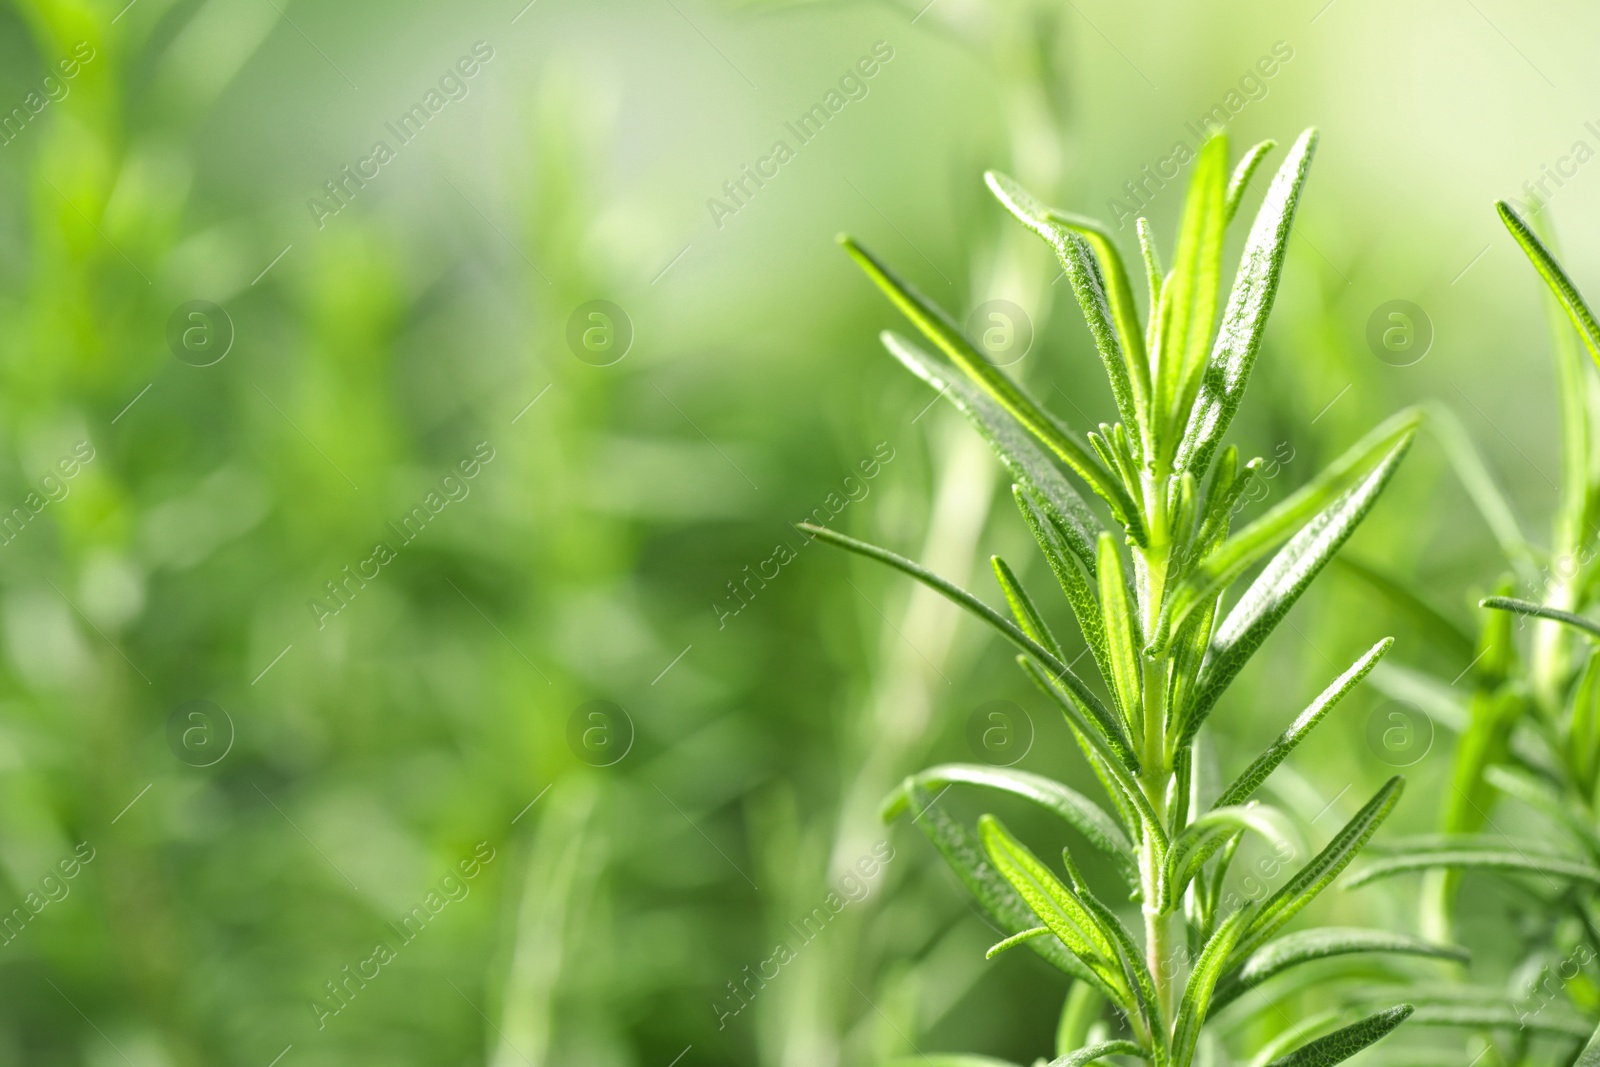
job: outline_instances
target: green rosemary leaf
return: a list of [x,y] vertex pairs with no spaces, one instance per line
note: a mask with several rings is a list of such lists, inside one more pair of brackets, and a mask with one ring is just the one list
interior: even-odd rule
[[1402,855],[1388,856],[1374,861],[1352,877],[1345,888],[1352,889],[1395,874],[1439,868],[1488,870],[1511,874],[1534,874],[1600,886],[1600,868],[1558,856],[1534,854],[1513,847],[1501,848],[1455,848],[1415,849]]
[[1402,1004],[1377,1013],[1300,1047],[1287,1055],[1272,1061],[1267,1067],[1330,1067],[1352,1056],[1383,1038],[1413,1014],[1414,1008],[1408,1004]]
[[901,336],[885,330],[881,340],[890,353],[917,376],[944,395],[968,418],[1008,470],[1013,480],[1028,490],[1045,514],[1055,522],[1060,539],[1093,577],[1100,523],[1068,479],[1039,448],[1017,420],[987,394],[962,377],[948,373],[937,360]]
[[1409,447],[1423,414],[1413,407],[1388,418],[1276,507],[1229,538],[1203,560],[1174,597],[1170,625],[1179,625],[1192,606],[1220,592],[1289,536],[1320,520],[1326,523],[1357,486],[1370,483],[1373,470],[1391,469]]
[[1133,1055],[1146,1060],[1150,1059],[1148,1052],[1132,1042],[1124,1040],[1113,1040],[1084,1047],[1049,1062],[1048,1067],[1081,1067],[1110,1055]]
[[1393,809],[1403,789],[1403,779],[1396,775],[1387,781],[1350,821],[1342,828],[1322,851],[1297,872],[1286,884],[1263,903],[1236,950],[1236,956],[1246,957],[1260,947],[1280,928],[1322,892],[1354,858]]
[[1276,147],[1276,142],[1270,139],[1258,143],[1248,150],[1237,165],[1229,181],[1225,198],[1225,223],[1230,222],[1236,214],[1244,193],[1257,169],[1271,150]]
[[1372,668],[1393,646],[1393,638],[1386,638],[1376,644],[1326,688],[1233,783],[1228,786],[1216,802],[1217,807],[1240,804],[1250,796],[1338,702],[1368,674]]
[[1458,946],[1436,944],[1410,935],[1358,928],[1323,927],[1289,934],[1264,944],[1222,978],[1213,994],[1211,1011],[1216,1011],[1251,989],[1295,966],[1341,955],[1372,953],[1388,953],[1447,959],[1465,963],[1470,958],[1467,950]]
[[1102,533],[1099,542],[1099,595],[1109,648],[1113,688],[1131,737],[1137,738],[1143,735],[1142,708],[1143,692],[1136,618],[1130,602],[1120,554],[1114,539],[1109,533]]
[[1561,304],[1595,362],[1600,366],[1600,324],[1568,275],[1543,242],[1507,202],[1498,200],[1495,206],[1500,218]]
[[1161,345],[1152,363],[1155,419],[1169,450],[1163,459],[1175,452],[1204,370],[1216,317],[1220,279],[1225,210],[1227,143],[1225,135],[1216,134],[1201,147],[1187,194],[1171,278],[1173,296],[1162,310]]
[[1051,930],[1045,926],[1037,926],[1010,936],[995,944],[986,951],[985,958],[990,959],[1009,949],[1038,937],[1051,936]]
[[1195,699],[1184,711],[1183,742],[1191,740],[1219,697],[1287,613],[1307,587],[1365,517],[1389,481],[1412,441],[1413,432],[1407,432],[1392,446],[1381,462],[1307,523],[1277,552],[1219,625],[1213,638],[1211,658],[1197,683]]
[[1172,1067],[1188,1067],[1192,1059],[1202,1026],[1210,1009],[1213,991],[1228,959],[1251,917],[1251,908],[1246,906],[1228,917],[1208,940],[1195,962],[1179,1005],[1171,1048]]
[[1597,1027],[1586,1043],[1572,1067],[1600,1067],[1600,1027]]
[[979,353],[949,316],[848,236],[840,236],[841,245],[893,302],[950,360],[1063,461],[1108,503],[1117,519],[1140,542],[1144,536],[1137,509],[1120,482],[1054,418],[1015,383]]
[[971,785],[995,790],[1025,799],[1057,815],[1085,837],[1089,843],[1112,858],[1127,875],[1134,875],[1133,847],[1125,833],[1105,811],[1082,794],[1053,779],[1021,770],[970,764],[941,764],[915,774],[886,798],[880,814],[887,822],[904,810],[909,800],[908,788],[913,783],[927,790],[937,792],[952,784]]
[[1287,819],[1276,809],[1262,803],[1214,808],[1198,818],[1175,836],[1168,854],[1169,883],[1169,903],[1173,902],[1211,856],[1234,836],[1249,830],[1274,843],[1285,843],[1294,849],[1299,843]]
[[985,815],[979,819],[979,836],[989,860],[1044,925],[1100,979],[1104,992],[1129,1013],[1137,1011],[1131,991],[1127,987],[1117,960],[1117,951],[1107,933],[1074,893],[1069,889],[1029,850],[1012,836],[993,816]]
[[1089,565],[1087,578],[1069,555],[1070,547],[1059,524],[1052,521],[1036,494],[1019,485],[1014,487],[1013,494],[1025,521],[1040,547],[1067,600],[1102,678],[1110,689],[1113,675],[1111,652],[1106,633],[1105,622],[1096,589],[1090,583],[1097,573],[1097,566]]
[[1118,720],[1096,699],[1092,703],[1082,701],[1077,690],[1062,691],[1057,684],[1059,676],[1053,677],[1039,664],[1025,656],[1018,656],[1018,662],[1039,688],[1058,703],[1075,729],[1084,730],[1087,741],[1108,764],[1108,768],[1114,773],[1131,800],[1147,821],[1156,818],[1142,792],[1129,776],[1139,773],[1139,764],[1131,743]]
[[1591,639],[1600,638],[1600,622],[1566,611],[1537,604],[1530,601],[1504,596],[1494,596],[1480,600],[1480,606],[1496,610],[1505,611],[1524,616],[1541,618],[1556,621],[1578,630]]
[[[1130,427],[1141,427],[1147,442],[1150,423],[1147,415],[1149,383],[1137,313],[1128,276],[1122,260],[1109,235],[1094,221],[1053,212],[1008,176],[991,170],[984,175],[989,188],[1008,210],[1052,247],[1066,272],[1108,376],[1121,420]],[[1102,261],[1109,276],[1101,272]]]
[[[905,788],[914,822],[940,853],[991,921],[1006,933],[1019,933],[1037,926],[1037,919],[1013,887],[989,862],[977,837],[940,807],[935,796],[913,782],[908,782]],[[1052,937],[1030,940],[1029,948],[1067,974],[1094,983],[1101,981],[1059,941]]]
[[1297,139],[1269,187],[1251,229],[1222,318],[1222,323],[1178,450],[1177,469],[1204,472],[1238,408],[1259,348],[1267,319],[1277,291],[1292,221],[1316,142],[1316,130],[1308,129]]
[[1058,658],[1064,658],[1062,649],[1014,572],[1000,556],[992,556],[991,562],[996,578],[1018,624],[1025,633]]

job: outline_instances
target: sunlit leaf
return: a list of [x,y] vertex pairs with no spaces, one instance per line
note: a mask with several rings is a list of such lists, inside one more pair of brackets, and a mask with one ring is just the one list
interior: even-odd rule
[[1342,828],[1322,851],[1292,876],[1290,880],[1262,904],[1236,951],[1237,956],[1247,956],[1263,945],[1273,934],[1322,892],[1354,858],[1393,809],[1403,789],[1403,780],[1397,776],[1388,780],[1350,821]]
[[1316,142],[1316,130],[1308,129],[1297,139],[1269,187],[1251,229],[1189,421],[1177,454],[1177,469],[1204,472],[1241,402],[1277,290],[1292,221]]
[[1375,1014],[1309,1043],[1284,1056],[1272,1061],[1267,1067],[1328,1067],[1349,1058],[1387,1035],[1413,1014],[1414,1009],[1409,1005],[1399,1005]]
[[840,243],[885,294],[963,372],[1079,476],[1108,503],[1117,519],[1138,540],[1144,536],[1136,507],[1119,481],[1096,460],[1061,423],[1023,392],[1021,388],[980,354],[949,316],[848,236],[841,236]]

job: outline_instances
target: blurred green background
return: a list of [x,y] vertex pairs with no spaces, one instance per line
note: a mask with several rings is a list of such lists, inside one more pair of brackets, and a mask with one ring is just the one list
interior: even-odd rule
[[[1022,766],[1088,782],[1067,733],[987,634],[902,579],[804,544],[790,526],[823,506],[839,528],[892,546],[992,595],[983,560],[992,551],[1049,583],[977,437],[881,352],[874,335],[896,317],[832,244],[851,230],[961,318],[993,298],[1024,308],[1035,342],[1013,371],[1080,430],[1113,411],[1090,346],[1045,246],[1005,219],[980,184],[986,166],[1008,170],[1055,203],[1112,220],[1117,198],[1149,215],[1168,250],[1184,179],[1148,184],[1141,209],[1125,193],[1221,106],[1236,146],[1324,129],[1264,358],[1234,435],[1246,453],[1283,460],[1269,488],[1285,493],[1391,410],[1430,397],[1457,410],[1534,530],[1556,496],[1555,404],[1537,283],[1488,206],[1600,138],[1593,5],[1302,0],[1224,4],[1025,0],[793,5],[682,0],[295,4],[282,0],[15,0],[0,16],[0,805],[0,976],[0,1062],[36,1064],[850,1065],[915,1051],[974,1050],[1026,1063],[1047,1054],[1066,981],[1026,952],[983,962],[990,932],[918,833],[877,823],[876,802],[903,774],[939,759],[974,760],[991,701],[1008,701]],[[1361,649],[1394,632],[1398,659],[1451,677],[1467,665],[1430,649],[1355,580],[1330,573],[1211,721],[1214,766],[1234,771]],[[1457,620],[1500,569],[1492,538],[1426,440],[1348,553],[1418,582]],[[1367,685],[1274,780],[1314,848],[1395,768],[1367,739],[1383,695]],[[1569,165],[1548,198],[1579,284],[1600,276],[1600,167]],[[1469,879],[1474,979],[1508,981],[1507,892]],[[1399,881],[1318,902],[1323,919],[1412,929],[1416,885]],[[1398,298],[1423,309],[1432,339],[1419,361],[1379,360],[1365,340],[1374,310]],[[1412,786],[1388,832],[1432,828],[1452,741],[1443,728],[1407,770]],[[851,901],[770,978],[750,980],[833,889]],[[833,91],[848,94],[805,144],[787,128]],[[595,351],[568,342],[571,323],[615,330]]]

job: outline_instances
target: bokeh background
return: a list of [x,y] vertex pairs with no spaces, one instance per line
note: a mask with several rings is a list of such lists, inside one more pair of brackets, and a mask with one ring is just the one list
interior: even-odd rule
[[[851,230],[960,317],[997,298],[1024,309],[1034,341],[1012,370],[1080,429],[1113,411],[1087,337],[1048,253],[982,190],[984,168],[1006,169],[1055,203],[1112,220],[1116,199],[1150,217],[1169,250],[1183,179],[1125,196],[1219,105],[1236,144],[1324,131],[1273,325],[1234,440],[1279,464],[1268,488],[1285,493],[1385,414],[1420,399],[1454,408],[1530,530],[1543,537],[1558,472],[1552,377],[1537,283],[1489,208],[1568,159],[1546,196],[1579,284],[1600,285],[1600,133],[1593,5],[1349,0],[1195,4],[1074,0],[940,0],[852,5],[670,0],[305,4],[282,0],[14,0],[0,24],[0,509],[0,908],[18,908],[0,943],[0,1062],[36,1064],[845,1065],[958,1049],[1029,1063],[1048,1052],[1066,982],[1026,952],[983,961],[991,934],[917,832],[877,822],[876,802],[902,775],[936,760],[998,758],[975,743],[998,706],[1021,738],[1004,759],[1090,787],[1065,730],[988,634],[903,579],[804,544],[790,527],[814,510],[991,594],[984,558],[995,551],[1049,589],[994,463],[972,433],[877,347],[895,316],[832,243]],[[1397,660],[1450,678],[1468,664],[1338,570],[1305,600],[1211,721],[1214,766],[1235,770],[1361,649],[1394,632]],[[1414,582],[1464,628],[1504,563],[1436,444],[1425,438],[1348,555]],[[1398,762],[1368,740],[1386,695],[1364,686],[1275,779],[1276,793],[1317,848]],[[1475,981],[1506,983],[1515,902],[1489,882],[1468,881]],[[1433,826],[1452,742],[1443,726],[1404,759],[1412,785],[1389,832]],[[1319,901],[1319,917],[1413,930],[1417,887],[1403,880]],[[752,996],[733,994],[825,896],[854,899]],[[1382,359],[1366,341],[1372,315],[1394,299],[1416,304],[1425,345]],[[786,129],[872,55],[877,70],[806,144]],[[724,190],[784,138],[795,152],[736,201]],[[390,130],[420,103],[428,119],[407,141]],[[1317,1006],[1313,987],[1283,994],[1296,1011]],[[875,854],[871,878],[842,880]]]

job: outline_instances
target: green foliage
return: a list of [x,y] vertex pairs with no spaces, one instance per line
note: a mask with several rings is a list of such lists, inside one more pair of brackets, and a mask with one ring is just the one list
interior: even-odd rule
[[[1229,176],[1226,139],[1217,135],[1200,150],[1170,269],[1163,274],[1148,223],[1137,225],[1152,302],[1141,325],[1128,272],[1105,226],[1043,205],[1012,179],[991,172],[987,184],[1005,206],[1056,251],[1111,384],[1120,421],[1080,438],[1009,376],[985,360],[951,318],[850,237],[843,247],[942,355],[942,360],[892,332],[882,336],[888,350],[970,419],[1012,475],[1017,505],[1064,594],[1097,670],[1100,691],[1072,670],[1037,605],[1010,567],[996,559],[993,567],[1014,622],[976,596],[897,554],[816,525],[803,525],[808,534],[903,571],[970,611],[1016,646],[1023,671],[1057,704],[1112,803],[1109,813],[1063,785],[1031,773],[946,765],[910,777],[883,806],[888,819],[908,809],[1005,937],[990,954],[1025,945],[1079,981],[1061,1022],[1057,1064],[1080,1064],[1118,1053],[1182,1067],[1194,1062],[1215,1008],[1286,969],[1353,952],[1461,958],[1461,951],[1391,934],[1323,930],[1269,940],[1342,872],[1394,808],[1403,783],[1392,778],[1317,855],[1260,905],[1224,906],[1221,890],[1241,837],[1250,831],[1281,840],[1288,819],[1252,794],[1389,649],[1381,640],[1337,679],[1209,806],[1202,805],[1193,771],[1198,732],[1230,685],[1373,506],[1417,434],[1420,412],[1403,412],[1378,427],[1264,516],[1237,532],[1229,530],[1236,503],[1262,465],[1220,445],[1245,391],[1279,283],[1291,226],[1317,138],[1309,129],[1295,143],[1264,194],[1226,301],[1219,306],[1225,230],[1271,144],[1253,148]],[[1070,847],[1062,852],[1065,880],[988,814],[973,833],[939,807],[938,796],[955,783],[1026,799],[1055,814],[1115,862],[1139,911],[1140,938],[1083,882]],[[1275,1064],[1331,1064],[1378,1040],[1411,1012],[1401,1005],[1292,1050]],[[1100,998],[1116,1010],[1132,1041],[1099,1042],[1089,1021]],[[1056,463],[1075,474],[1107,509],[1109,526],[1087,506]],[[1259,575],[1231,605],[1224,604],[1229,588],[1260,563]]]
[[[1504,577],[1478,605],[1486,610],[1469,670],[1473,687],[1436,836],[1393,844],[1393,852],[1364,867],[1347,883],[1352,887],[1412,872],[1429,872],[1423,902],[1423,926],[1435,936],[1446,936],[1460,906],[1460,882],[1465,871],[1497,876],[1528,895],[1522,924],[1524,967],[1537,1007],[1523,1005],[1529,990],[1486,991],[1470,1006],[1447,1003],[1421,1005],[1413,1023],[1473,1028],[1493,1039],[1502,1063],[1541,1062],[1525,1037],[1534,1032],[1558,1039],[1551,1062],[1570,1063],[1600,1016],[1593,992],[1600,945],[1600,839],[1596,789],[1600,702],[1600,623],[1590,616],[1596,593],[1595,505],[1600,489],[1590,452],[1594,372],[1578,355],[1578,343],[1600,363],[1600,328],[1588,304],[1551,249],[1550,241],[1506,202],[1496,204],[1498,215],[1547,287],[1546,308],[1553,331],[1561,414],[1562,478],[1547,550],[1525,540],[1507,500],[1458,422],[1446,412],[1436,422],[1447,457],[1499,543],[1516,578]],[[1506,835],[1490,813],[1508,800],[1533,813],[1543,833]],[[1384,578],[1370,586],[1413,615],[1423,600],[1400,582]],[[1423,628],[1439,647],[1461,655],[1463,636],[1447,623]],[[1577,1062],[1600,1058],[1591,1040]],[[1518,582],[1533,591],[1533,598],[1512,596]]]

